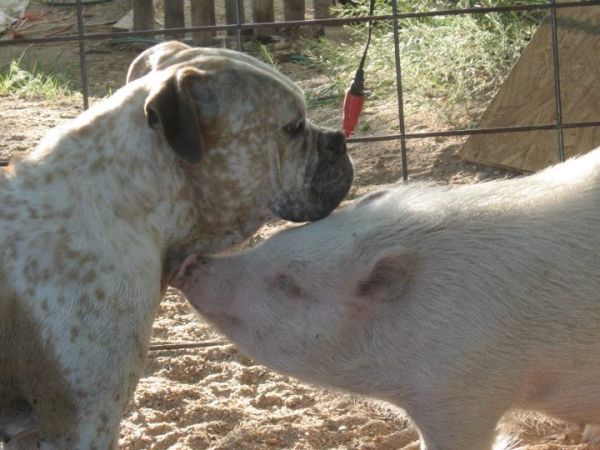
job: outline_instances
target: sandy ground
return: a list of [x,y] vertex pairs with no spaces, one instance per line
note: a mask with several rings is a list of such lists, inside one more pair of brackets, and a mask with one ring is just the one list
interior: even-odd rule
[[[185,301],[175,290],[169,290],[158,312],[154,326],[153,344],[172,343],[200,343],[198,348],[156,350],[149,353],[143,376],[123,420],[120,445],[122,450],[203,449],[395,449],[418,450],[418,434],[401,410],[378,402],[314,387],[271,371],[238,352],[234,346],[218,335],[201,319],[192,314]],[[51,100],[0,95],[0,159],[32,149],[47,130],[77,115],[81,110],[81,99],[75,96]],[[510,177],[514,174],[461,161],[457,154],[463,138],[427,139],[409,142],[408,160],[410,179],[450,183],[471,183],[492,178]],[[398,143],[351,144],[349,150],[356,166],[356,178],[348,200],[401,179],[400,149]],[[508,427],[520,450],[579,450],[595,448],[580,443],[580,428],[529,415],[511,417]],[[137,54],[135,49],[98,42],[87,46],[91,92],[99,97],[123,84],[127,64]],[[373,134],[395,131],[397,120],[394,102],[367,103],[361,122]],[[75,49],[72,45],[52,48],[28,48],[25,56],[34,60],[42,54],[58,55],[62,68],[73,68]],[[289,74],[307,91],[323,82],[319,75],[289,63],[282,63],[281,70]],[[339,127],[341,118],[339,104],[314,107],[309,115],[318,123]],[[406,117],[408,130],[452,128],[438,117],[423,114]],[[280,222],[264,226],[249,243],[254,244],[287,225]],[[78,87],[77,70],[71,70],[73,87]],[[3,64],[11,56],[6,49],[0,52]]]

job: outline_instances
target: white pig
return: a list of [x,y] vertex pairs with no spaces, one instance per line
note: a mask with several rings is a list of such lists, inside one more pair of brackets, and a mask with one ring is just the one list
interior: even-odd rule
[[600,294],[600,149],[531,176],[456,187],[440,187],[411,183],[368,195],[321,221],[278,233],[256,248],[228,256],[189,256],[172,282],[201,314],[249,355],[272,368],[310,382],[383,399],[404,408],[419,429],[423,450],[479,450],[492,448],[499,419],[511,408],[535,410],[576,423],[600,424]]

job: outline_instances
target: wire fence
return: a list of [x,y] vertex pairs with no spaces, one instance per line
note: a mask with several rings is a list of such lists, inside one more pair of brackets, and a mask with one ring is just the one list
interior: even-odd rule
[[[85,33],[82,0],[75,0],[77,19],[77,33],[73,35],[38,38],[30,38],[0,41],[0,47],[49,43],[72,42],[77,41],[79,45],[79,60],[84,110],[89,107],[89,91],[85,47],[86,41],[131,37],[171,35],[181,33],[209,31],[234,31],[237,38],[237,49],[244,52],[243,31],[264,28],[294,28],[330,25],[341,25],[350,23],[388,21],[392,23],[394,45],[398,114],[398,132],[390,134],[354,137],[348,139],[348,143],[399,141],[403,180],[408,180],[407,151],[406,140],[437,137],[465,136],[479,134],[494,134],[546,130],[556,130],[559,162],[565,159],[563,129],[571,128],[600,127],[600,121],[591,121],[564,123],[562,113],[557,15],[557,9],[578,7],[582,8],[600,5],[600,0],[568,1],[559,3],[555,0],[548,2],[502,6],[448,9],[419,12],[399,13],[397,0],[391,0],[392,14],[357,17],[329,18],[295,21],[259,23],[242,22],[243,0],[236,1],[236,24],[128,31],[105,33]],[[401,55],[400,46],[399,21],[406,19],[415,19],[440,16],[536,11],[549,10],[551,15],[553,72],[554,76],[554,96],[556,119],[553,123],[504,127],[437,130],[408,133],[405,126]]]
[[[490,7],[462,8],[417,12],[399,13],[397,0],[391,0],[392,14],[357,17],[342,17],[284,22],[254,23],[243,22],[241,13],[243,6],[242,0],[236,1],[236,13],[237,23],[233,24],[147,30],[128,31],[105,33],[85,33],[82,0],[74,0],[77,7],[77,33],[72,35],[0,41],[0,48],[6,46],[72,42],[77,41],[79,45],[79,62],[84,110],[89,107],[89,94],[87,68],[85,53],[86,41],[131,37],[172,35],[179,33],[209,31],[224,31],[235,32],[237,39],[237,50],[244,51],[243,31],[264,28],[294,28],[330,25],[342,25],[350,23],[388,21],[392,23],[393,30],[398,112],[398,132],[390,134],[355,137],[347,139],[349,143],[395,141],[399,142],[402,165],[402,178],[408,180],[408,173],[406,141],[412,139],[421,139],[431,137],[467,136],[477,134],[494,134],[546,130],[555,130],[558,144],[558,159],[563,162],[565,158],[563,129],[571,128],[600,127],[600,121],[589,121],[564,123],[562,113],[557,13],[560,8],[582,8],[600,5],[600,0],[577,1],[556,3],[556,0],[549,2]],[[441,16],[535,11],[549,10],[551,15],[552,43],[552,55],[554,79],[554,98],[556,114],[556,120],[552,123],[534,125],[530,124],[496,128],[478,128],[426,131],[414,133],[407,133],[405,123],[404,105],[402,81],[402,68],[399,31],[401,20]]]
[[[84,110],[89,107],[88,73],[86,59],[86,42],[115,38],[170,35],[181,33],[209,31],[221,31],[236,32],[237,50],[244,51],[244,42],[241,34],[246,30],[265,28],[294,28],[330,25],[342,25],[351,23],[387,21],[392,23],[395,64],[395,76],[398,113],[398,133],[392,133],[347,138],[347,143],[385,142],[394,141],[399,143],[403,179],[408,180],[407,149],[406,140],[429,138],[538,131],[545,130],[555,130],[558,147],[558,159],[563,162],[565,158],[563,131],[567,129],[595,127],[600,127],[600,120],[591,121],[563,122],[559,53],[557,11],[562,8],[583,8],[600,5],[600,0],[588,0],[557,3],[557,1],[504,6],[448,9],[421,12],[399,13],[397,0],[391,0],[392,14],[357,17],[340,17],[295,21],[259,23],[242,22],[241,13],[243,6],[242,0],[237,0],[236,7],[237,23],[233,24],[103,33],[86,33],[82,0],[75,0],[77,19],[77,33],[72,35],[37,38],[30,38],[0,41],[0,47],[54,43],[77,42],[79,46],[79,64]],[[528,124],[504,127],[457,129],[407,132],[405,124],[402,76],[402,58],[400,46],[400,21],[406,19],[415,19],[440,16],[549,10],[551,15],[551,41],[554,87],[555,122],[543,124]],[[227,344],[223,342],[194,343],[155,343],[150,350],[170,350],[186,348],[194,348]]]

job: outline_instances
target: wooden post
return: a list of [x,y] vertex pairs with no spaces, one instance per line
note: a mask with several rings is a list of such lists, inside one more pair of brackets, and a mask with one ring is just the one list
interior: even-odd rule
[[305,20],[305,0],[284,0],[284,21],[290,21]]
[[[237,24],[237,0],[225,0],[226,20],[226,24]],[[245,23],[245,17],[244,13],[243,2],[242,3],[242,7],[240,13],[240,19],[241,23]],[[227,34],[234,35],[237,33],[234,31],[232,31]]]
[[[215,25],[216,21],[215,14],[215,7],[214,0],[191,0],[191,16],[192,26]],[[210,32],[196,32],[192,34],[192,41],[195,46],[207,46],[211,45],[214,34],[214,32]]]
[[[322,19],[330,17],[330,8],[333,4],[333,0],[314,0],[314,9],[315,19]],[[315,35],[324,35],[324,26],[316,26],[315,29]]]
[[314,0],[314,9],[315,19],[328,18],[330,17],[330,8],[333,4],[333,0]]
[[148,30],[153,29],[154,22],[153,7],[153,0],[133,0],[133,30]]
[[[182,28],[185,26],[184,17],[184,9],[183,0],[169,0],[164,2],[164,8],[165,28]],[[174,39],[182,39],[185,35],[182,33],[169,33],[167,36]]]
[[[253,22],[258,23],[274,22],[274,7],[273,0],[252,0],[252,16]],[[254,30],[254,35],[256,38],[267,37],[272,34],[273,30],[272,28],[261,28]]]

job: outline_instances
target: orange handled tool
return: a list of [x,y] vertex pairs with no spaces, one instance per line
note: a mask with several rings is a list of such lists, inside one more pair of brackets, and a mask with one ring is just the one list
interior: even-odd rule
[[346,93],[343,106],[343,124],[344,134],[347,139],[350,136],[357,124],[361,113],[365,97],[364,86],[364,77],[363,70],[359,69],[356,74],[350,88]]

